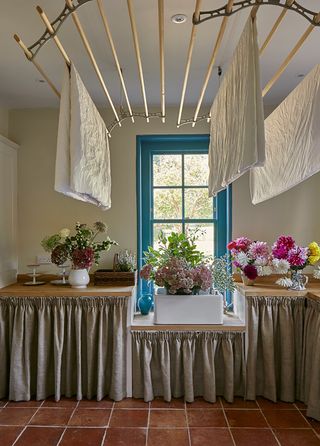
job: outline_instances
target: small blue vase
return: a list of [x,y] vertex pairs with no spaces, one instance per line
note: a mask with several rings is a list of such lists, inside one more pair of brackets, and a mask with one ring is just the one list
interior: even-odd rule
[[153,296],[150,294],[143,294],[138,300],[138,307],[142,315],[148,315],[153,306]]

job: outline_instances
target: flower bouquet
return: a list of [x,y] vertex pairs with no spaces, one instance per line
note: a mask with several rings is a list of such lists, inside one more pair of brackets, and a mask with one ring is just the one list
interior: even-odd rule
[[194,294],[199,294],[200,290],[204,291],[208,291],[212,284],[212,275],[210,267],[205,264],[204,254],[196,249],[196,235],[189,236],[183,233],[179,234],[173,232],[167,237],[162,233],[159,238],[160,245],[157,251],[150,246],[145,254],[145,264],[140,272],[140,277],[145,280],[152,281],[158,286],[166,289],[168,294],[172,295],[177,294],[181,295]]
[[[315,265],[320,259],[320,246],[315,242],[310,243],[307,247],[297,245],[294,239],[290,236],[281,235],[272,246],[272,255],[273,259],[272,262],[274,270],[277,273],[284,274],[284,277],[282,277],[276,281],[277,284],[284,287],[295,290],[304,290],[309,277],[302,274],[302,270],[309,265]],[[316,271],[314,275],[316,278]]]
[[241,273],[242,281],[247,285],[253,285],[255,280],[259,276],[264,276],[272,274],[272,259],[269,247],[266,242],[260,241],[253,241],[246,237],[240,237],[230,242],[227,247],[231,254],[233,266]]
[[[117,245],[117,243],[108,237],[104,240],[100,242],[96,241],[97,235],[107,232],[107,226],[101,222],[95,222],[92,229],[85,224],[76,223],[75,228],[75,234],[71,236],[71,231],[66,228],[51,236],[46,237],[42,240],[41,244],[45,251],[51,252],[51,258],[52,262],[59,266],[69,260],[72,262],[72,269],[69,276],[69,281],[72,285],[72,275],[82,275],[83,280],[89,281],[88,271],[94,263],[98,266],[100,257],[102,251],[108,251],[112,245]],[[79,271],[79,273],[72,273],[72,271]]]

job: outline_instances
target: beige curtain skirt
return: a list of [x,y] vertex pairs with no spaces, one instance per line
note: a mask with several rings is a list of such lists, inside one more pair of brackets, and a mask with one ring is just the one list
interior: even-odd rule
[[216,402],[216,395],[223,395],[226,400],[232,402],[235,395],[243,396],[245,380],[244,333],[236,332],[207,332],[149,331],[132,331],[133,343],[133,396],[148,401],[152,400],[155,396],[163,396],[165,400],[170,401],[172,397],[184,397],[187,402],[192,402],[196,396],[203,396],[207,401]]
[[128,298],[122,297],[8,297],[0,297],[0,398],[8,398],[15,401],[28,400],[35,396],[39,401],[53,394],[58,401],[63,394],[68,397],[75,396],[79,399],[96,397],[98,401],[108,395],[111,399],[120,400],[126,396],[126,325]]

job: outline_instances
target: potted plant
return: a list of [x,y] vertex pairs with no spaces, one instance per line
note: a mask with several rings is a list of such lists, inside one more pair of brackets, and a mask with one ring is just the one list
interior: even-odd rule
[[101,285],[124,286],[134,286],[136,283],[137,274],[136,273],[136,258],[135,254],[131,251],[126,249],[114,255],[113,269],[100,269],[94,272],[94,281],[95,285]]
[[155,323],[160,324],[223,324],[223,296],[217,291],[212,289],[213,278],[211,266],[206,262],[205,255],[196,248],[197,235],[180,234],[172,232],[167,238],[162,232],[159,238],[159,246],[156,250],[150,246],[145,254],[145,264],[140,273],[141,278],[149,281],[153,281],[157,287],[154,294],[155,316]]
[[51,252],[51,258],[53,263],[60,264],[68,259],[72,261],[72,268],[69,275],[69,282],[73,288],[85,288],[90,280],[88,271],[93,264],[99,265],[100,255],[102,251],[108,251],[112,245],[117,245],[117,243],[108,237],[104,240],[100,242],[96,241],[97,235],[107,232],[107,226],[102,222],[95,222],[92,229],[85,224],[76,223],[74,235],[71,235],[71,231],[66,228],[57,233],[42,240],[41,245],[47,252]]

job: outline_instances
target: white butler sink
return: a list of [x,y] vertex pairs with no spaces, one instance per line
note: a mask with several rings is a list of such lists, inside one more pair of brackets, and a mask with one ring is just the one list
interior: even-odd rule
[[155,292],[154,299],[154,324],[195,324],[200,325],[223,324],[223,308],[224,304],[222,295],[216,291],[212,294],[186,295],[170,295],[164,294],[165,290],[160,288]]

